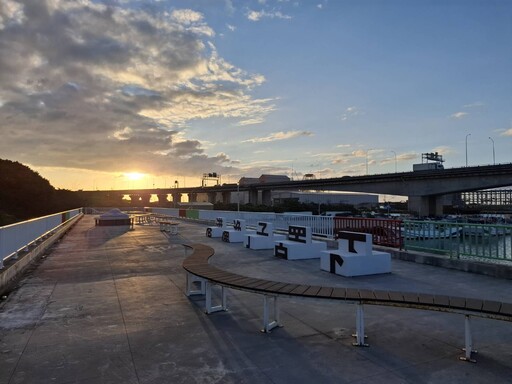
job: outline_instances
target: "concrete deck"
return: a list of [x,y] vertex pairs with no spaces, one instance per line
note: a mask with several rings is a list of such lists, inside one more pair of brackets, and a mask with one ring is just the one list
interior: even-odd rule
[[130,231],[116,227],[94,227],[93,216],[86,216],[55,246],[50,254],[31,270],[0,305],[0,383],[337,383],[506,383],[512,380],[512,323],[473,318],[473,341],[478,352],[476,364],[458,361],[464,341],[464,315],[396,308],[367,306],[365,313],[368,348],[353,347],[351,334],[355,328],[355,307],[350,304],[318,300],[283,298],[281,302],[281,317],[284,327],[267,334],[260,333],[263,304],[261,295],[229,290],[228,298],[229,311],[206,315],[202,312],[204,302],[202,297],[186,298],[185,293],[185,273],[180,264],[189,252],[180,244],[200,242],[213,246],[217,252],[211,262],[229,270],[251,276],[291,282],[463,295],[512,302],[511,281],[397,260],[392,261],[392,274],[352,278],[337,276],[321,271],[318,260],[288,261],[272,257],[272,251],[254,251],[205,236],[205,226],[181,222],[179,235],[168,238],[155,226],[137,226]]

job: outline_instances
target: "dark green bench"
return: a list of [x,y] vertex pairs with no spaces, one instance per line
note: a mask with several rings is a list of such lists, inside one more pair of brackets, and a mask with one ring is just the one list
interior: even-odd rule
[[[187,296],[199,294],[205,295],[205,310],[207,314],[227,309],[226,293],[224,288],[228,288],[247,291],[260,294],[264,296],[263,332],[269,332],[277,326],[281,326],[279,316],[278,296],[292,296],[345,301],[356,305],[356,341],[354,345],[365,346],[364,339],[364,305],[374,305],[400,307],[465,314],[465,356],[460,358],[469,361],[474,361],[471,357],[473,350],[471,328],[471,316],[507,321],[512,321],[512,303],[453,296],[437,295],[420,293],[321,286],[296,284],[249,277],[226,271],[209,264],[209,260],[214,254],[214,248],[201,244],[194,244],[188,246],[194,250],[183,262],[183,267],[187,272]],[[212,304],[212,285],[221,286],[221,303],[217,305]],[[273,320],[270,319],[271,313],[271,304],[273,304]],[[194,289],[195,283],[199,283],[199,289]]]

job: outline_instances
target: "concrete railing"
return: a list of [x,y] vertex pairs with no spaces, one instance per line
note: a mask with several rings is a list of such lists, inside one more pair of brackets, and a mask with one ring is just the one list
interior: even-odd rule
[[18,253],[29,248],[33,244],[37,242],[42,238],[57,230],[61,226],[70,220],[82,213],[82,208],[78,208],[72,210],[66,211],[5,226],[0,227],[0,269],[3,268],[4,261],[12,257],[17,257]]

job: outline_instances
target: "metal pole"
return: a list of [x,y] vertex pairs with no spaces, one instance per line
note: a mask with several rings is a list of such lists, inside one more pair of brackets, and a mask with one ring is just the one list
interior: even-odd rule
[[467,146],[467,142],[468,136],[472,135],[471,134],[467,134],[465,140],[465,148],[466,164],[466,168],[468,165],[468,157]]
[[240,210],[240,203],[239,188],[239,183],[237,183],[237,212],[241,211]]
[[495,165],[495,145],[494,140],[490,137],[488,138],[492,141],[493,157],[493,165]]
[[397,173],[397,156],[396,152],[392,150],[391,152],[394,153],[395,163],[395,173]]
[[373,150],[372,149],[368,149],[366,152],[366,175],[368,175],[368,155],[369,151]]

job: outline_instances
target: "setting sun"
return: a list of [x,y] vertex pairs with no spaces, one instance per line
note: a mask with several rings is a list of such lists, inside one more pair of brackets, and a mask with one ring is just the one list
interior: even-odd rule
[[127,179],[135,181],[137,180],[141,180],[144,176],[144,174],[135,172],[131,172],[133,173],[126,173],[124,174]]

